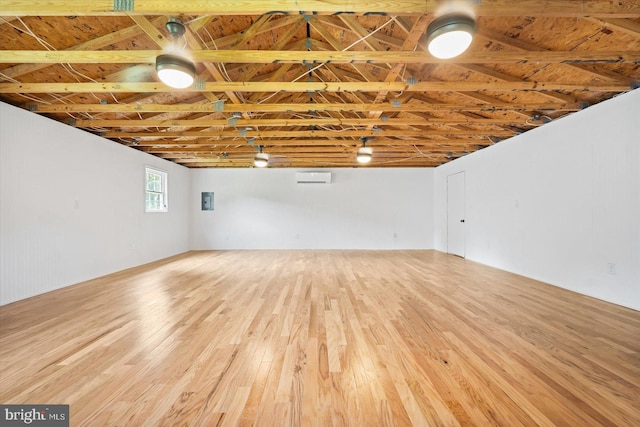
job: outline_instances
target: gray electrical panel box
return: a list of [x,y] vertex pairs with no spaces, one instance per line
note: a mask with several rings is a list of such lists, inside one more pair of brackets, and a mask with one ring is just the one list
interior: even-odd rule
[[201,210],[204,211],[213,211],[214,209],[214,192],[202,192],[201,195]]

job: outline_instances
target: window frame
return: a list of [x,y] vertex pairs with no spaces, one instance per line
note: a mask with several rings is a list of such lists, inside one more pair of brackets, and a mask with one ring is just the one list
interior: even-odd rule
[[[150,166],[145,166],[144,173],[144,205],[146,213],[157,213],[168,212],[168,174],[166,171]],[[160,177],[160,187],[159,191],[151,190],[149,188],[149,174],[151,173]],[[162,206],[158,208],[150,205],[150,201],[148,198],[148,194],[160,194],[160,202]]]

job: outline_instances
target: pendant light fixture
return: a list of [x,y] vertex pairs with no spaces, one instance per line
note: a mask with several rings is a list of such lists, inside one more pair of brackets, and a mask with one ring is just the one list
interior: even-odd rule
[[[168,86],[179,89],[188,87],[193,84],[195,73],[195,65],[189,60],[179,55],[172,53],[157,55],[156,62],[156,69],[159,79]],[[180,19],[170,17],[165,27],[173,39],[175,44],[184,35],[185,31],[184,25]]]
[[256,167],[263,168],[267,166],[268,166],[269,156],[267,153],[263,153],[262,148],[262,146],[259,146],[259,152],[255,154],[254,160],[254,164]]
[[427,32],[427,42],[429,52],[435,57],[443,59],[448,59],[459,55],[465,51],[471,44],[475,30],[475,20],[471,17],[464,14],[449,14],[437,18],[428,25]]
[[356,158],[358,162],[363,164],[368,163],[371,161],[373,151],[371,147],[366,147],[366,143],[367,139],[366,137],[362,137],[361,139],[362,143],[362,147],[358,149],[357,155]]

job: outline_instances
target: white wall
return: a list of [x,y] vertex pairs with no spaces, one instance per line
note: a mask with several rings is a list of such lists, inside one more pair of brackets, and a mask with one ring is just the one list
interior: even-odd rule
[[640,90],[635,90],[515,137],[437,168],[435,172],[435,248],[446,252],[447,176],[460,171],[466,171],[466,204],[465,241],[467,258],[621,305],[640,310]]
[[[189,247],[188,239],[189,203],[188,194],[190,177],[188,169],[0,102],[0,305],[186,251]],[[169,172],[169,213],[144,213],[144,165],[153,166]]]
[[[368,249],[402,249],[433,248],[433,169],[397,169],[351,168],[347,169],[332,169],[333,179],[332,184],[295,184],[295,173],[301,171],[292,169],[192,170],[191,217],[191,249],[269,248]],[[201,192],[214,191],[214,211],[200,211]]]
[[[462,170],[466,172],[466,250],[467,258],[640,310],[640,93],[638,89],[435,169],[333,169],[334,183],[327,185],[297,185],[293,169],[189,170],[0,102],[0,305],[192,249],[265,248],[307,248],[446,249],[446,176]],[[144,164],[169,171],[170,205],[168,214],[145,214],[143,207]],[[200,211],[200,192],[215,191],[215,211]]]

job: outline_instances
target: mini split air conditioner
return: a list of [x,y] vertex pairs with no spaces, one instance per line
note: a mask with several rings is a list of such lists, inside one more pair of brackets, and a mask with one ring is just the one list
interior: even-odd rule
[[301,172],[296,174],[296,182],[300,184],[331,184],[332,172]]

